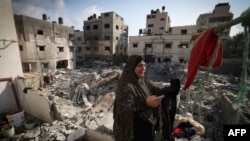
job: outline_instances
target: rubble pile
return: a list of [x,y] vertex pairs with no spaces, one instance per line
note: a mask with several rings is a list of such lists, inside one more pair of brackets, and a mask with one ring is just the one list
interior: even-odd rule
[[[112,108],[115,97],[115,91],[118,79],[122,72],[122,68],[116,67],[105,68],[95,67],[90,68],[84,68],[73,70],[61,69],[51,75],[51,84],[33,91],[39,91],[45,96],[46,96],[51,106],[51,114],[54,120],[50,123],[40,120],[36,124],[35,128],[28,130],[23,129],[23,126],[10,140],[56,140],[61,141],[84,140],[84,138],[89,131],[96,131],[99,133],[112,137],[113,115]],[[176,121],[179,117],[188,116],[202,124],[205,128],[205,134],[200,137],[199,140],[215,140],[223,138],[222,132],[223,120],[221,117],[221,113],[220,100],[222,95],[229,95],[229,97],[235,97],[235,95],[240,89],[238,77],[214,74],[208,74],[204,71],[199,71],[192,85],[188,91],[180,91],[179,95],[178,108],[176,116]],[[156,63],[147,65],[146,76],[156,85],[160,87],[166,86],[171,78],[179,78],[183,81],[185,77],[184,67],[180,65],[169,66],[168,64],[165,66]]]
[[11,139],[8,140],[14,140],[18,141],[27,140],[52,141],[56,140],[60,141],[69,140],[74,140],[79,139],[74,137],[77,137],[85,135],[86,129],[73,123],[66,120],[64,121],[57,121],[57,120],[51,123],[46,123],[38,124],[37,127],[31,130],[27,130],[24,132],[16,135]]

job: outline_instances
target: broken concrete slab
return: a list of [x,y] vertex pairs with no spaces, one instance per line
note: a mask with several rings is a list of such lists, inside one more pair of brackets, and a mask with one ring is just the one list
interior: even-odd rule
[[[233,100],[235,100],[235,96],[232,95],[231,92],[225,91],[223,91],[230,94],[222,94],[221,97],[221,103],[222,115],[224,123],[225,124],[250,124],[250,118],[249,120],[250,110],[247,106],[244,111],[244,106],[236,105],[237,104],[233,103]],[[232,114],[233,113],[235,114]],[[228,118],[229,117],[231,118]]]
[[107,93],[101,100],[98,104],[94,106],[92,110],[94,111],[92,112],[105,112],[109,111],[109,110],[113,104],[115,99],[115,93],[113,92],[109,92],[111,93]]
[[85,141],[114,141],[114,138],[110,135],[103,133],[101,133],[97,131],[91,130],[87,130],[86,133],[83,138],[84,140]]
[[86,133],[86,129],[82,128],[83,127],[78,126],[77,130],[75,130],[70,134],[69,135],[67,138],[67,141],[73,141],[78,140],[83,138],[83,137]]
[[53,115],[51,110],[51,106],[50,102],[47,97],[44,93],[45,92],[33,89],[29,89],[27,92],[27,94],[22,91],[23,90],[26,88],[26,81],[22,79],[18,79],[15,81],[17,81],[19,97],[20,104],[24,111],[29,114],[33,116],[43,120],[47,122],[51,122],[55,119],[53,119]]

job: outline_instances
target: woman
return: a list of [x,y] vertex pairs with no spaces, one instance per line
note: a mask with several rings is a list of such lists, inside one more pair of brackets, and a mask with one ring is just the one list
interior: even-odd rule
[[115,139],[115,141],[154,141],[154,133],[155,129],[154,126],[157,122],[160,116],[160,110],[159,106],[161,102],[165,95],[158,96],[154,95],[159,91],[159,88],[153,86],[144,76],[145,71],[146,67],[145,59],[141,56],[137,55],[131,55],[128,59],[126,66],[125,66],[121,77],[118,83],[116,94],[116,98],[115,100],[113,114],[114,112],[114,123],[113,128]]

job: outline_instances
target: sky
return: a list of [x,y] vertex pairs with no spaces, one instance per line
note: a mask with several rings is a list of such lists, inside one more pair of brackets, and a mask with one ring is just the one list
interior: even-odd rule
[[[101,13],[110,12],[112,11],[123,17],[125,22],[129,27],[129,36],[137,36],[139,33],[139,29],[143,29],[146,28],[146,15],[151,13],[151,10],[155,10],[157,9],[162,10],[163,5],[165,7],[165,11],[168,12],[169,16],[171,20],[171,26],[176,26],[195,25],[198,17],[201,14],[212,12],[216,4],[221,3],[229,3],[230,7],[230,12],[234,14],[233,18],[237,18],[245,11],[250,7],[250,0],[185,0],[120,0],[12,0],[13,14],[24,15],[40,19],[42,19],[42,15],[45,14],[49,17],[48,21],[54,21],[58,22],[58,18],[61,17],[63,18],[63,24],[67,26],[74,26],[74,29],[82,31],[83,29],[83,21],[87,20],[88,17],[94,14],[98,17]],[[243,28],[240,23],[231,27],[230,35],[233,36],[238,33],[243,32]]]

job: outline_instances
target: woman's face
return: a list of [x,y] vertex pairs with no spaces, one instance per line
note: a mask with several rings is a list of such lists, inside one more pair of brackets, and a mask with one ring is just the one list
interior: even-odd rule
[[135,71],[135,73],[139,78],[143,77],[146,69],[146,64],[143,60],[136,66]]

